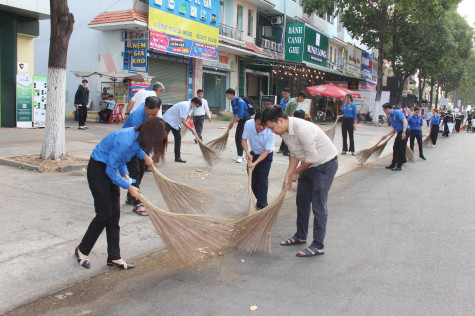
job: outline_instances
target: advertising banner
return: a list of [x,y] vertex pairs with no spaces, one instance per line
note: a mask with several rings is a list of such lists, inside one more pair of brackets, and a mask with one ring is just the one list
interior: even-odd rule
[[147,52],[147,39],[141,39],[139,40],[132,40],[132,53],[129,70],[131,72],[141,72],[148,73]]
[[169,1],[156,0],[150,1],[149,14],[150,48],[162,51],[169,52],[202,59],[218,60],[219,28],[219,16],[220,2],[217,0],[187,1],[167,0]]
[[46,108],[47,94],[47,78],[40,76],[34,76],[33,87],[33,97],[34,119],[34,127],[45,127]]
[[203,60],[203,67],[208,68],[210,68],[218,70],[222,70],[231,72],[235,70],[236,62],[236,57],[235,55],[231,55],[223,54],[220,53],[218,57],[218,61],[207,60]]
[[136,93],[141,90],[151,90],[151,84],[146,82],[129,81],[129,99],[133,99],[132,98],[135,94]]
[[357,77],[361,77],[362,51],[362,50],[349,43],[347,43],[347,51],[346,62],[345,73]]
[[286,46],[285,59],[289,61],[302,62],[303,54],[303,47],[304,37],[305,23],[293,23],[287,24],[286,41]]
[[30,128],[34,126],[33,121],[32,95],[33,80],[31,76],[21,75],[17,75],[17,86],[16,111],[17,127]]
[[287,25],[285,59],[289,61],[302,62],[307,62],[326,67],[328,46],[328,37],[311,28],[303,23],[292,23]]
[[306,114],[306,118],[310,118],[311,110],[312,99],[306,99],[302,102],[299,102],[297,105],[296,110],[304,110],[304,111]]
[[362,78],[366,79],[367,80],[372,80],[373,60],[372,55],[364,51],[362,51],[362,61],[361,74]]

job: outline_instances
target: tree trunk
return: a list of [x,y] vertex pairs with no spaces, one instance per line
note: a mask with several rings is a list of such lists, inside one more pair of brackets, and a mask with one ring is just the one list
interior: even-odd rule
[[74,17],[69,11],[67,0],[50,0],[51,28],[50,47],[49,52],[47,94],[46,115],[45,127],[43,143],[41,153],[41,158],[46,159],[59,159],[66,154],[65,137],[65,102],[66,80],[66,69],[67,55],[69,40],[73,30],[74,21]]
[[[433,95],[434,83],[434,79],[431,75],[430,82],[430,109],[432,109],[433,101]],[[436,107],[435,107],[436,109],[438,108]]]
[[379,30],[378,47],[378,57],[377,80],[375,102],[373,112],[376,119],[372,120],[374,125],[378,125],[378,116],[381,110],[381,106],[380,104],[383,82],[383,77],[384,51],[385,35],[387,23],[387,15],[388,5],[381,5],[381,26]]
[[404,77],[400,77],[398,81],[398,99],[398,105],[401,105],[402,108],[402,96],[404,87],[404,83],[406,79]]
[[437,83],[436,90],[435,102],[435,106],[436,110],[438,108],[439,94],[439,86]]

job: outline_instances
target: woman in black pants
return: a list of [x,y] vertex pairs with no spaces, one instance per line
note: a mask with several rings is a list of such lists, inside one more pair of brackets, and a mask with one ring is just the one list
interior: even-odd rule
[[88,256],[99,236],[105,228],[107,237],[107,250],[108,254],[107,265],[116,266],[122,269],[131,269],[135,266],[126,262],[120,256],[119,237],[120,228],[119,224],[120,212],[120,187],[127,189],[133,198],[138,198],[139,189],[131,185],[126,163],[136,156],[144,160],[147,166],[152,167],[154,162],[146,153],[153,152],[155,157],[163,157],[167,144],[167,135],[164,121],[159,117],[148,118],[141,126],[120,129],[108,135],[96,146],[91,155],[87,170],[87,177],[90,189],[93,196],[96,215],[90,224],[80,244],[75,250],[75,255],[79,264],[87,269],[91,268]]
[[357,114],[357,110],[356,105],[352,102],[353,100],[352,96],[348,93],[345,98],[346,103],[343,106],[343,115],[342,128],[343,146],[342,155],[346,154],[348,150],[347,139],[347,135],[349,136],[350,144],[349,151],[351,151],[353,156],[355,154],[354,137],[354,131],[356,130]]
[[435,109],[433,110],[433,114],[430,121],[430,133],[432,144],[433,144],[432,147],[435,147],[436,145],[437,140],[439,131],[440,117],[440,115],[438,115],[438,111],[439,110]]

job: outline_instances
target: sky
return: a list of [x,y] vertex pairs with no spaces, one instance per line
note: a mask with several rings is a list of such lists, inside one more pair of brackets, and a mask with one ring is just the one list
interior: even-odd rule
[[468,23],[473,27],[475,27],[474,22],[475,24],[475,0],[464,0],[459,4],[458,9],[458,11],[461,16],[465,17]]

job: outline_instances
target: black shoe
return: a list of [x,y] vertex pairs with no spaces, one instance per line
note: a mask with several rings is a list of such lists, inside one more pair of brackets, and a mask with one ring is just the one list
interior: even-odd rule
[[125,261],[124,260],[122,264],[118,264],[111,261],[108,261],[107,264],[109,266],[114,266],[119,268],[123,270],[132,269],[136,267],[132,264],[128,263]]
[[83,267],[87,269],[91,268],[90,267],[90,263],[89,258],[83,259],[80,258],[78,254],[78,247],[77,247],[74,252],[75,255],[78,263]]
[[180,158],[174,160],[176,161],[174,162],[185,163],[187,162],[185,161]]
[[125,202],[127,205],[133,205],[133,198],[129,196],[127,196]]
[[394,165],[390,165],[385,167],[387,169],[392,169],[396,166]]
[[403,169],[400,167],[396,166],[391,169],[393,171],[400,171]]
[[194,143],[197,144],[199,142],[195,139],[194,138]]
[[290,156],[290,152],[284,152],[283,155],[286,156]]
[[426,158],[422,155],[418,156],[423,160],[426,160]]

